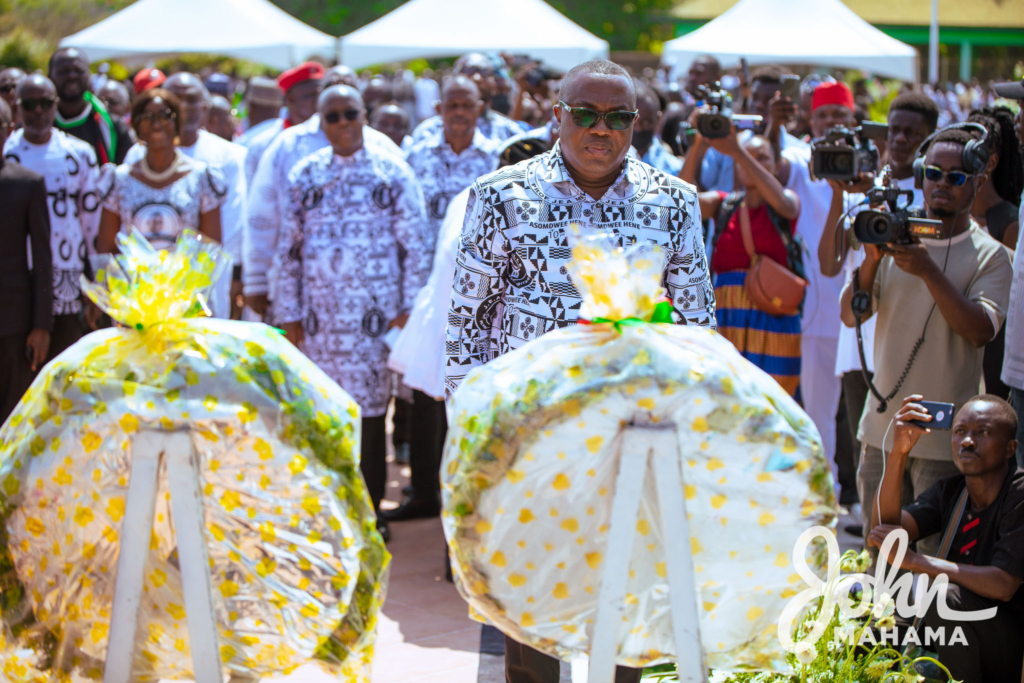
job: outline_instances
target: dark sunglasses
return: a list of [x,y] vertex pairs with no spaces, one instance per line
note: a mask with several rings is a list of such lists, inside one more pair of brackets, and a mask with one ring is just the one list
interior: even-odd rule
[[459,74],[464,76],[471,77],[475,75],[479,75],[485,78],[491,77],[495,75],[495,70],[492,68],[474,66],[472,67],[464,67],[459,70]]
[[579,127],[588,128],[593,128],[602,118],[609,129],[618,131],[628,129],[638,117],[638,111],[615,111],[604,113],[581,107],[571,107],[562,101],[558,104],[571,115],[574,124]]
[[0,92],[7,93],[14,91],[17,85],[13,83],[8,83],[6,84],[0,85]]
[[940,182],[944,176],[949,184],[953,186],[961,186],[965,184],[967,180],[971,175],[961,171],[954,171],[944,172],[941,168],[931,165],[926,165],[924,168],[924,175],[926,179],[932,182]]
[[343,116],[346,120],[351,122],[357,120],[361,112],[359,109],[349,109],[342,112],[332,111],[327,113],[324,118],[327,124],[332,125],[338,124]]
[[41,97],[43,98],[33,98],[19,99],[17,103],[20,108],[24,111],[33,111],[39,109],[48,110],[54,106],[57,100],[53,98]]
[[165,109],[165,110],[158,112],[147,111],[142,113],[139,118],[139,123],[146,122],[152,125],[155,123],[163,123],[176,120],[177,116],[173,110],[169,109]]

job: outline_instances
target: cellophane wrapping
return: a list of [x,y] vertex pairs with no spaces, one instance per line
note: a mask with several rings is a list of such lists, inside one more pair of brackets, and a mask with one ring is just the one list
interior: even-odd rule
[[[220,653],[225,673],[255,678],[285,673],[314,660],[343,679],[368,680],[378,610],[383,600],[388,559],[359,469],[360,415],[358,404],[271,326],[205,318],[204,293],[225,263],[218,247],[187,231],[172,252],[154,250],[140,234],[119,238],[121,254],[83,288],[121,326],[91,333],[46,366],[0,431],[0,488],[4,537],[0,549],[0,585],[4,623],[11,633],[0,661],[6,668],[16,650],[23,653],[10,667],[34,666],[59,680],[102,678],[135,436],[144,430],[189,433],[197,457]],[[125,550],[148,553],[134,664],[138,680],[192,678],[192,664],[166,469],[162,462],[150,546]]]
[[[623,426],[634,424],[672,425],[678,437],[690,540],[699,603],[701,637],[708,665],[713,669],[790,671],[776,633],[776,622],[788,599],[802,589],[790,557],[799,533],[810,526],[834,524],[837,514],[832,478],[816,429],[805,413],[771,377],[744,359],[726,339],[704,328],[650,323],[660,292],[663,258],[646,246],[624,251],[601,239],[582,239],[574,247],[571,273],[583,299],[581,317],[628,323],[581,325],[552,332],[471,372],[453,398],[449,410],[450,431],[442,464],[443,518],[457,587],[473,611],[518,641],[563,660],[589,652],[605,558],[616,551],[632,553],[623,620],[618,632],[618,664],[636,668],[675,660],[664,548],[653,473],[646,473],[634,548],[609,549],[607,539],[620,452]],[[811,566],[824,571],[825,553],[819,548],[810,559]]]

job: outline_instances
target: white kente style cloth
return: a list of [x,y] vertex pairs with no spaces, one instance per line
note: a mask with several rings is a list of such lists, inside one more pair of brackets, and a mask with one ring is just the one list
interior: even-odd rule
[[[477,129],[487,138],[494,141],[503,141],[525,132],[525,128],[513,120],[492,110],[488,110],[484,115],[479,117],[477,121]],[[417,144],[426,139],[439,139],[443,134],[443,122],[441,116],[435,115],[421,122],[412,132],[413,145]]]
[[425,139],[415,145],[408,151],[406,158],[423,190],[428,220],[433,235],[437,235],[451,199],[467,188],[480,177],[493,171],[498,164],[497,144],[485,137],[480,131],[476,129],[471,145],[457,155],[443,136],[440,140]]
[[164,188],[153,188],[131,175],[131,166],[124,164],[118,166],[114,173],[104,177],[103,208],[121,217],[121,232],[128,233],[135,227],[157,249],[172,249],[178,237],[185,229],[199,230],[200,215],[221,207],[227,195],[227,189],[224,177],[219,170],[196,160],[188,160],[192,171]]
[[83,308],[79,278],[84,272],[87,254],[93,252],[98,229],[100,213],[100,199],[98,187],[101,172],[92,146],[55,128],[48,142],[41,145],[33,144],[24,138],[22,128],[11,133],[3,149],[4,157],[13,159],[26,168],[44,177],[47,193],[52,258],[53,302],[53,315],[78,314]]
[[447,331],[446,389],[452,393],[469,371],[552,330],[573,325],[578,320],[581,299],[565,268],[572,254],[568,236],[570,224],[577,224],[585,232],[609,232],[617,235],[623,246],[643,241],[659,244],[668,254],[664,283],[673,307],[685,323],[715,328],[715,303],[705,251],[695,187],[627,155],[621,175],[599,201],[592,198],[577,186],[565,169],[558,142],[551,151],[483,177],[473,185],[461,238]]
[[[282,131],[269,145],[260,161],[249,189],[247,219],[242,241],[243,285],[245,295],[269,294],[269,299],[274,300],[273,280],[279,230],[284,220],[287,209],[286,188],[290,171],[307,156],[331,144],[320,127],[320,116],[316,114],[305,122]],[[401,160],[404,154],[389,138],[368,126],[363,126],[364,147],[392,155]]]
[[286,187],[288,205],[277,246],[280,269],[274,302],[277,323],[303,322],[304,351],[325,373],[341,385],[361,406],[363,418],[385,415],[391,393],[391,380],[387,365],[388,349],[383,337],[391,320],[411,308],[417,293],[429,276],[434,240],[425,220],[422,193],[410,167],[397,156],[366,146],[349,157],[341,157],[329,146],[309,155],[291,170]]

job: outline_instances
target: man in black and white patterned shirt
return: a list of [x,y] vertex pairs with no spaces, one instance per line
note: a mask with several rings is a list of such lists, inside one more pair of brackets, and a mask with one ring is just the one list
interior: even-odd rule
[[715,328],[715,303],[704,246],[695,188],[628,155],[637,103],[632,80],[621,67],[603,60],[577,65],[565,75],[555,113],[560,123],[560,140],[552,151],[478,179],[472,189],[463,230],[447,331],[446,392],[453,393],[469,371],[552,330],[577,323],[581,299],[565,268],[571,251],[567,237],[571,223],[585,231],[615,232],[624,245],[642,241],[660,244],[669,255],[664,278],[668,296],[681,322]]

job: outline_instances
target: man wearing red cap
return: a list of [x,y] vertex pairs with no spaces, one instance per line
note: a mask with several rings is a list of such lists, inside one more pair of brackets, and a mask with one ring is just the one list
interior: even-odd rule
[[[834,374],[841,322],[839,300],[843,284],[843,276],[824,277],[818,258],[818,248],[831,204],[832,191],[827,181],[812,179],[809,172],[810,148],[787,145],[781,152],[780,177],[786,187],[798,195],[802,207],[797,229],[804,239],[809,253],[805,254],[805,269],[809,283],[803,307],[801,345],[801,393],[804,407],[821,434],[824,448],[838,482],[838,469],[835,464],[836,446],[836,419],[842,388],[841,379]],[[818,139],[837,126],[854,127],[854,95],[844,83],[822,83],[813,92],[810,123],[813,137]],[[856,203],[851,197],[848,208]]]
[[278,86],[284,94],[284,103],[287,110],[287,117],[279,119],[264,132],[252,138],[247,144],[248,150],[246,161],[246,183],[251,183],[260,159],[272,141],[284,130],[307,121],[316,111],[316,101],[321,81],[325,72],[323,66],[315,62],[306,62],[280,74],[277,79]]

